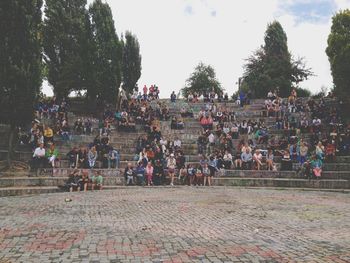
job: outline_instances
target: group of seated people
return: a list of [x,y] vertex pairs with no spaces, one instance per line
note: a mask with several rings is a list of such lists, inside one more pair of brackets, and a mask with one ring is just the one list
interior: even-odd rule
[[179,171],[180,169],[185,167],[185,157],[182,150],[182,143],[179,137],[166,139],[162,135],[161,131],[156,127],[152,127],[151,131],[146,135],[139,137],[136,144],[136,154],[134,160],[136,162],[136,166],[130,163],[124,173],[125,178],[127,185],[134,184],[160,185],[165,184],[169,178],[170,185],[174,185],[175,176]]
[[63,185],[64,190],[71,192],[78,191],[78,192],[82,191],[86,192],[90,187],[92,191],[96,189],[101,190],[103,189],[103,176],[102,176],[100,171],[95,171],[84,169],[83,170],[75,169],[69,176],[68,180],[67,181],[64,186]]
[[[97,135],[92,143],[86,147],[82,146],[80,148],[74,147],[71,151],[67,153],[67,157],[69,161],[69,166],[73,168],[86,169],[93,169],[97,167],[104,169],[112,169],[110,168],[118,169],[120,164],[120,154],[118,150],[111,146],[109,142],[109,138]],[[99,162],[99,165],[96,163]]]
[[154,84],[155,85],[151,85],[148,89],[147,85],[144,85],[142,91],[136,91],[138,90],[137,88],[131,96],[131,100],[141,102],[150,101],[159,99],[159,95],[160,91],[158,86]]
[[[44,98],[40,99],[34,111],[34,120],[32,121],[30,130],[28,131],[20,127],[18,130],[19,145],[26,145],[30,146],[32,150],[36,149],[40,144],[44,144],[47,148],[49,143],[54,143],[54,136],[59,135],[64,140],[69,140],[71,135],[70,130],[67,119],[67,111],[68,105],[66,101],[59,102],[54,96],[51,100]],[[45,120],[47,122],[51,121],[51,125],[45,125]]]
[[40,168],[45,168],[49,167],[52,168],[56,168],[57,164],[59,160],[59,153],[55,146],[55,144],[51,143],[50,142],[46,148],[45,149],[44,143],[40,143],[36,149],[35,147],[32,158],[31,168],[37,171],[38,173]]
[[227,102],[229,101],[229,97],[227,93],[226,92],[224,96],[223,93],[217,93],[213,90],[210,92],[199,93],[197,92],[189,93],[186,98],[188,102],[192,103],[201,102],[208,102],[213,103],[216,101],[220,103],[221,102]]
[[[134,163],[130,162],[124,173],[127,184],[135,184],[160,185],[166,183],[168,175],[172,186],[176,177],[180,178],[182,183],[193,185],[211,185],[211,178],[222,169],[228,169],[286,171],[299,170],[309,178],[321,176],[325,162],[336,162],[336,156],[350,154],[350,127],[341,119],[337,105],[329,106],[324,99],[316,100],[310,99],[306,101],[298,98],[294,89],[287,100],[280,99],[275,92],[269,92],[265,105],[268,114],[256,120],[249,119],[238,121],[235,113],[228,110],[224,107],[220,108],[213,102],[211,93],[205,95],[207,104],[199,113],[198,117],[203,129],[197,140],[198,152],[200,159],[199,164],[186,164],[180,138],[167,140],[163,137],[160,128],[160,121],[171,117],[171,129],[184,129],[184,117],[192,117],[194,113],[187,109],[181,110],[181,116],[170,117],[168,108],[159,102],[151,102],[147,100],[135,98],[128,101],[123,101],[120,113],[106,109],[99,123],[99,133],[89,146],[74,147],[67,155],[71,168],[87,169],[104,168],[118,168],[120,163],[120,153],[110,145],[109,140],[112,125],[117,124],[119,128],[128,131],[134,130],[137,122],[143,125],[148,134],[139,138],[136,145],[137,153],[134,159]],[[55,145],[54,136],[63,134],[62,127],[59,131],[55,127],[45,126],[37,120],[33,122],[30,137],[20,133],[20,142],[29,143],[33,146],[33,167],[56,167],[60,157]],[[41,105],[37,113],[39,118],[48,118],[62,120],[62,126],[68,125],[65,112],[66,103],[62,102],[62,107],[55,102],[51,102],[53,106]],[[90,118],[86,119],[81,118],[74,123],[74,134],[92,134],[94,120]],[[269,127],[264,123],[268,117],[276,118],[276,125]],[[275,128],[274,133],[270,128]]]
[[185,126],[184,121],[182,117],[183,116],[173,116],[171,119],[171,124],[170,122],[171,129],[179,130],[184,129]]
[[93,118],[88,118],[84,119],[82,118],[78,118],[76,122],[74,124],[74,133],[78,135],[79,135],[83,134],[88,135],[92,134],[93,130],[93,122],[97,121],[92,119]]
[[129,100],[124,100],[122,103],[121,110],[115,113],[115,118],[118,126],[121,130],[128,131],[136,131],[136,124],[140,124],[140,125],[144,126],[146,131],[149,131],[153,121],[158,120],[167,120],[170,118],[169,114],[169,110],[166,105],[159,103],[159,102],[155,104],[154,109],[148,101],[143,101],[139,102],[136,100],[127,101]]

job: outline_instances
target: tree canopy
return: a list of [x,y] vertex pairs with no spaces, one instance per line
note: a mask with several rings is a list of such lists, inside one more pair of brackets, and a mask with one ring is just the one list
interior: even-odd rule
[[42,81],[42,53],[41,44],[42,34],[41,30],[42,24],[42,14],[41,10],[42,4],[42,0],[30,0],[26,1],[16,0],[0,0],[0,62],[0,104],[2,109],[0,115],[0,122],[9,124],[11,128],[9,143],[9,161],[12,150],[12,144],[16,127],[22,126],[31,121],[34,104],[39,93]]
[[116,102],[117,97],[121,81],[121,67],[122,51],[121,44],[117,35],[114,23],[112,12],[110,6],[106,3],[104,3],[100,0],[95,0],[93,4],[90,6],[89,11],[92,23],[92,31],[94,38],[96,49],[96,64],[95,62],[97,93],[101,101],[112,102]]
[[86,36],[86,16],[87,12],[86,7],[86,0],[46,0],[44,27],[44,39],[43,43],[45,54],[44,58],[48,69],[48,81],[54,88],[54,93],[59,97],[67,97],[71,91],[84,89],[84,79],[85,81],[84,69],[86,65],[84,58],[84,46],[87,41]]
[[223,93],[223,89],[221,85],[221,84],[216,77],[216,75],[215,71],[213,67],[209,65],[205,65],[205,64],[201,62],[195,67],[194,71],[186,81],[186,85],[185,86],[182,90],[182,95],[186,97],[191,93],[195,92],[199,94],[204,94],[213,91],[218,94]]
[[332,22],[331,32],[328,38],[328,46],[326,50],[329,60],[331,67],[334,85],[334,91],[337,96],[341,97],[345,96],[349,99],[350,83],[350,11],[349,9],[341,11],[333,17]]
[[140,53],[140,48],[138,40],[136,36],[131,33],[128,30],[125,34],[125,39],[122,40],[123,46],[122,72],[123,78],[123,89],[129,94],[133,93],[134,90],[137,89],[136,85],[138,81],[141,76],[141,71],[142,67],[141,65],[142,59]]
[[252,56],[248,58],[244,68],[244,83],[251,92],[254,97],[259,98],[265,97],[269,90],[273,90],[278,89],[280,96],[285,97],[289,95],[293,87],[298,85],[302,81],[308,78],[312,73],[310,69],[306,68],[304,60],[301,58],[294,60],[289,52],[287,42],[287,36],[280,23],[275,20],[273,23],[269,24],[265,33],[264,45],[254,52]]

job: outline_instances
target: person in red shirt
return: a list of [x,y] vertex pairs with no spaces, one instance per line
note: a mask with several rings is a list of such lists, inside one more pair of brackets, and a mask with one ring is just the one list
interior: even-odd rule
[[333,162],[335,161],[335,157],[336,149],[334,144],[330,142],[329,142],[326,147],[325,153],[326,151],[326,157],[327,161]]
[[143,89],[143,93],[147,95],[147,93],[148,89],[146,85],[144,85]]

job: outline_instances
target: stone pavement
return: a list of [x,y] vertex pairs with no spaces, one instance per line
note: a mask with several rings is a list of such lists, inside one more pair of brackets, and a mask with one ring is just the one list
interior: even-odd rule
[[[350,262],[350,194],[305,191],[223,188],[225,187],[201,188],[182,187],[178,188],[133,188],[99,192],[50,194],[37,196],[0,198],[0,262],[168,262]],[[64,202],[67,197],[73,202]]]

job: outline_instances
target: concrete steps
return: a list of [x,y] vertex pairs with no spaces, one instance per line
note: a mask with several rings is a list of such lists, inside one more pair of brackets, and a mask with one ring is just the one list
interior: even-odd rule
[[56,186],[45,187],[37,186],[33,186],[31,187],[10,187],[0,188],[0,197],[12,196],[31,195],[45,194],[52,193],[56,193],[62,191]]
[[252,187],[262,187],[297,188],[304,188],[327,189],[349,189],[350,185],[349,180],[315,180],[301,179],[279,178],[239,178],[221,177],[219,178],[214,178],[212,183],[216,186],[229,186]]

